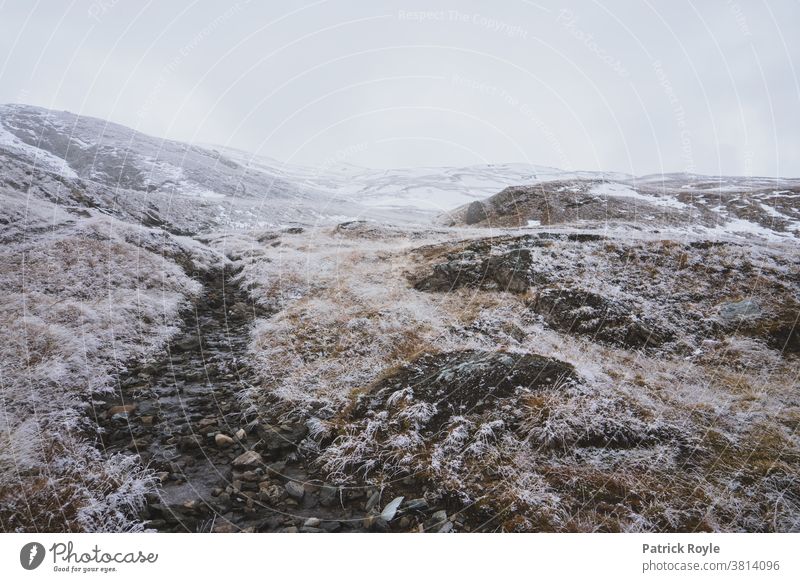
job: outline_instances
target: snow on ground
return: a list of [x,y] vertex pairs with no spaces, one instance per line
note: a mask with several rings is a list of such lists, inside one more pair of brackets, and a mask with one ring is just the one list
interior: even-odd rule
[[[42,518],[54,529],[122,530],[140,527],[131,517],[152,480],[130,456],[104,460],[85,435],[92,429],[92,396],[114,388],[114,376],[128,361],[147,359],[175,334],[179,311],[199,292],[178,261],[206,270],[230,260],[240,270],[237,281],[274,314],[253,326],[250,351],[261,382],[243,396],[251,407],[271,406],[309,423],[322,468],[344,483],[363,478],[391,488],[400,474],[426,479],[427,494],[499,514],[504,529],[607,530],[797,530],[799,514],[796,355],[781,353],[780,343],[796,301],[797,257],[795,238],[767,227],[762,215],[798,228],[790,203],[797,184],[758,178],[727,179],[681,175],[635,178],[613,173],[569,172],[523,164],[377,170],[336,163],[318,170],[151,138],[105,122],[23,108],[13,110],[19,136],[0,127],[0,149],[6,150],[0,193],[0,321],[8,339],[0,348],[0,530],[37,529]],[[538,220],[522,220],[523,229],[438,228],[429,223],[435,212],[490,196],[507,186],[553,181],[593,184],[591,194],[687,211],[685,189],[697,197],[707,224],[577,221],[542,227]],[[559,389],[516,391],[474,413],[468,407],[424,432],[438,412],[461,403],[448,392],[424,401],[424,387],[403,387],[383,401],[370,390],[442,354],[487,353],[490,363],[533,354],[573,367],[577,379]],[[645,330],[653,323],[665,338],[659,347],[633,346],[592,335],[612,307],[621,329]],[[545,290],[579,301],[568,310],[580,325],[563,326],[539,305]],[[77,172],[57,155],[64,142],[79,150],[103,143],[98,159],[75,158]],[[728,325],[720,317],[749,305],[753,300],[766,319],[757,325],[745,319]],[[530,259],[528,288],[508,291],[518,265]],[[451,277],[454,288],[438,291],[416,287],[427,276]],[[35,135],[38,122],[47,129],[44,150],[18,138]],[[477,266],[506,267],[495,279],[469,273]],[[373,407],[356,411],[363,396],[375,397]],[[43,501],[60,497],[70,501],[57,508]],[[456,371],[475,372],[469,360]],[[784,204],[763,206],[766,197]]]
[[761,237],[770,240],[780,240],[793,237],[792,233],[782,232],[778,232],[748,220],[737,218],[733,218],[724,223],[714,227],[696,227],[711,236],[730,235],[754,236]]
[[643,201],[656,206],[660,206],[681,209],[687,208],[687,205],[670,196],[655,196],[641,193],[628,185],[611,182],[606,182],[593,187],[590,191],[591,194],[604,197],[608,196],[630,198]]
[[26,236],[10,238],[0,248],[0,324],[5,334],[0,350],[0,382],[3,412],[0,422],[0,527],[4,531],[43,529],[61,531],[114,531],[138,528],[134,515],[153,479],[135,459],[121,457],[105,460],[86,435],[92,428],[92,397],[114,389],[114,376],[130,361],[141,361],[159,353],[178,328],[179,312],[200,289],[169,257],[183,255],[195,257],[200,267],[214,263],[214,254],[194,241],[171,237],[161,231],[133,225],[97,213],[83,218],[61,214],[54,205],[27,199],[24,216],[19,215],[17,195],[0,193],[0,225],[6,220],[25,221],[19,231]]
[[11,133],[3,126],[1,116],[0,118],[0,149],[5,149],[11,152],[28,157],[36,164],[47,170],[68,178],[78,178],[75,172],[64,159],[54,155],[44,150],[25,143]]
[[[635,349],[552,327],[531,309],[539,287],[519,295],[477,283],[439,293],[415,289],[414,282],[444,261],[460,267],[464,281],[476,251],[488,239],[478,228],[432,231],[367,224],[317,228],[300,233],[230,233],[208,242],[226,252],[242,270],[239,278],[255,299],[278,313],[255,324],[250,350],[261,382],[246,394],[252,407],[277,407],[289,417],[307,421],[315,439],[304,444],[311,450],[319,446],[324,470],[346,483],[362,479],[389,489],[406,476],[427,480],[428,496],[458,497],[468,513],[474,501],[499,512],[503,529],[608,530],[660,531],[678,529],[751,530],[796,528],[799,496],[790,465],[781,464],[800,449],[797,435],[782,426],[798,411],[793,363],[761,340],[738,334],[709,335],[719,305],[753,292],[748,269],[757,267],[762,281],[757,291],[766,303],[776,293],[785,293],[782,277],[797,270],[796,260],[786,266],[784,251],[758,239],[751,245],[707,245],[704,234],[676,243],[666,233],[637,236],[630,228],[598,240],[567,240],[575,229],[564,225],[565,239],[522,239],[537,273],[559,289],[594,293],[624,305],[639,305],[629,321],[657,321],[666,335],[677,334],[677,340],[657,349]],[[425,384],[395,392],[383,408],[370,409],[363,417],[350,412],[388,378],[416,362],[420,355],[455,354],[467,352],[522,355],[533,353],[573,365],[581,382],[560,392],[524,394],[496,402],[483,417],[470,416],[470,410],[432,434],[424,429],[449,400],[445,392],[433,407],[424,398]],[[489,252],[499,258],[512,231],[504,231]],[[576,311],[591,324],[592,308],[586,305]],[[761,462],[783,468],[762,473]],[[495,466],[494,477],[484,471]]]

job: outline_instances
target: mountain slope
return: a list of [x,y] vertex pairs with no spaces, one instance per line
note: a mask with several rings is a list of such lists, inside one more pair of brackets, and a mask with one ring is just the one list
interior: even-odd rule
[[568,172],[520,164],[374,171],[343,164],[313,169],[226,149],[166,142],[100,121],[20,106],[0,107],[0,324],[8,336],[0,347],[0,530],[7,531],[365,531],[797,531],[800,527],[800,398],[797,391],[800,260],[797,237],[800,195],[797,180]]
[[625,224],[640,229],[668,228],[677,231],[724,235],[756,235],[767,238],[788,239],[800,237],[800,180],[775,180],[740,178],[712,180],[708,178],[684,176],[680,178],[638,179],[612,181],[595,179],[546,181],[533,185],[509,187],[485,200],[472,202],[443,215],[445,224],[484,227],[529,227],[533,226]]

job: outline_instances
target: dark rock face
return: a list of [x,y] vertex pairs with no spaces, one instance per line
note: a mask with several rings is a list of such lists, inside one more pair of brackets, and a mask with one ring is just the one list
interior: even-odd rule
[[523,248],[514,248],[492,256],[488,249],[471,249],[449,255],[447,261],[434,266],[431,274],[416,282],[415,288],[422,291],[447,292],[461,287],[493,289],[515,293],[524,293],[535,282],[536,276],[532,269],[533,265],[530,250]]
[[627,303],[610,300],[592,292],[566,289],[547,289],[539,293],[530,305],[550,326],[563,331],[590,336],[595,339],[624,347],[638,348],[659,346],[670,338],[668,333],[654,329],[644,321],[642,315],[636,312],[635,308]]
[[423,432],[436,432],[454,416],[477,415],[495,410],[498,400],[512,396],[517,389],[537,390],[554,390],[568,382],[577,380],[577,375],[572,365],[558,360],[528,353],[524,354],[471,350],[437,354],[424,354],[378,384],[371,395],[361,400],[355,412],[355,416],[364,415],[369,410],[391,408],[388,403],[396,392],[411,388],[417,401],[434,405],[436,412],[424,422]]
[[718,319],[722,332],[740,334],[763,340],[771,347],[785,353],[800,353],[800,303],[792,299],[784,298],[781,304],[766,308],[758,301],[754,299],[726,302],[720,305],[718,309]]
[[722,305],[719,310],[719,316],[722,321],[727,324],[734,324],[749,320],[758,318],[762,314],[762,310],[757,301],[747,299],[736,302],[729,302]]
[[483,202],[479,201],[475,201],[470,204],[467,210],[465,219],[466,225],[472,225],[483,221],[488,218]]
[[[638,212],[629,199],[596,195],[591,192],[592,187],[600,185],[601,181],[589,180],[580,181],[553,181],[531,186],[510,186],[485,201],[477,201],[470,204],[463,215],[464,224],[470,225],[484,223],[494,226],[524,226],[528,220],[537,220],[543,225],[565,223],[583,219],[596,220],[636,219]],[[643,210],[652,211],[659,210],[638,200],[637,205]]]

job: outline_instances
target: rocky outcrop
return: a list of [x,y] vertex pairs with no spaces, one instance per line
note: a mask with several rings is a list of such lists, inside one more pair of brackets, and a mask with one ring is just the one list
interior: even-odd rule
[[647,322],[644,314],[630,303],[612,300],[588,291],[555,288],[541,290],[529,304],[534,311],[542,316],[550,326],[561,331],[589,336],[592,339],[630,348],[658,347],[670,338],[670,334]]
[[[583,221],[601,221],[618,220],[631,221],[648,219],[655,215],[663,215],[665,209],[643,199],[627,197],[605,196],[595,193],[593,189],[604,184],[598,180],[547,181],[536,185],[511,186],[485,200],[473,202],[450,213],[452,224],[493,227],[523,227],[531,223],[539,225],[552,225]],[[676,214],[677,208],[671,208],[671,214]]]
[[465,218],[466,225],[473,225],[485,221],[488,217],[484,203],[481,201],[474,201],[467,208]]
[[391,409],[391,402],[401,397],[401,391],[408,390],[413,392],[415,402],[429,405],[424,420],[420,422],[420,429],[425,434],[434,434],[457,415],[479,416],[483,414],[496,415],[501,401],[520,391],[556,390],[566,383],[578,381],[577,374],[570,364],[531,353],[514,353],[467,350],[468,351],[422,355],[375,385],[369,395],[361,398],[354,412],[355,417],[367,415],[369,411]]
[[446,292],[463,287],[499,290],[514,293],[524,293],[536,282],[541,281],[541,277],[537,277],[529,249],[522,247],[503,248],[493,253],[491,245],[475,244],[460,252],[449,254],[444,262],[433,265],[432,272],[419,278],[413,285],[417,290],[435,292]]

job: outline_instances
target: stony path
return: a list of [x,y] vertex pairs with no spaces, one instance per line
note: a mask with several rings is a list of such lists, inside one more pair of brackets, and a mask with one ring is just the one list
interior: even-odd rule
[[205,291],[192,312],[186,316],[183,330],[169,347],[161,362],[129,371],[120,381],[120,391],[114,400],[105,403],[105,414],[96,420],[104,430],[102,447],[109,453],[126,450],[139,454],[145,464],[157,471],[161,485],[157,493],[150,495],[143,517],[151,529],[176,532],[291,531],[319,532],[403,529],[424,520],[428,509],[423,500],[409,500],[404,504],[403,517],[390,525],[376,515],[390,499],[381,499],[377,491],[362,488],[340,489],[309,477],[304,451],[298,446],[307,433],[305,426],[278,424],[276,419],[246,417],[237,396],[252,376],[246,360],[249,326],[256,314],[241,290],[231,283],[231,273],[216,272],[204,277]]

